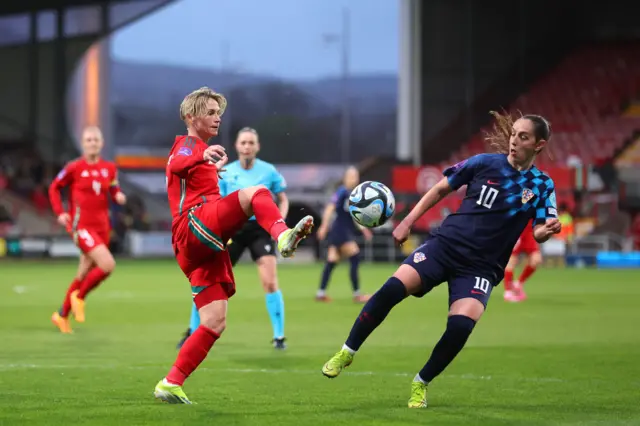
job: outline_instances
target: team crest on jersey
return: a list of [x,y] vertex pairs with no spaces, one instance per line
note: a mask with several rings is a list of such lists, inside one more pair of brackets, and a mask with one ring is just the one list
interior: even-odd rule
[[82,170],[81,177],[87,177],[89,176],[89,172],[87,170],[84,170],[83,172]]
[[533,191],[527,188],[524,188],[522,194],[522,203],[525,204],[531,200],[534,196],[534,195]]
[[413,257],[414,264],[415,263],[419,263],[427,259],[424,253],[420,252],[416,252]]
[[107,178],[108,176],[108,170],[106,168],[102,168],[104,169],[101,169],[101,173],[104,178]]

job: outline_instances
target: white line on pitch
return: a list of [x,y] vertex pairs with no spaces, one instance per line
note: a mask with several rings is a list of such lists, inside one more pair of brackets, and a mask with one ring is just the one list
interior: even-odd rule
[[[41,364],[14,363],[12,364],[0,364],[0,370],[37,369],[47,369],[51,370],[62,369],[83,369],[110,370],[115,369],[146,370],[155,369],[159,371],[163,371],[161,367],[149,366],[127,366],[107,364],[97,365],[75,365]],[[197,371],[207,371],[225,373],[252,374],[291,374],[314,375],[320,375],[320,369],[316,370],[260,369],[222,368],[216,368],[200,367]],[[449,378],[480,381],[497,380],[501,379],[542,383],[565,382],[567,381],[559,378],[538,377],[540,378],[522,377],[498,376],[467,374],[458,375],[452,374],[444,374],[443,376]],[[344,375],[355,376],[377,376],[400,377],[413,377],[416,373],[398,372],[351,371],[343,373]]]

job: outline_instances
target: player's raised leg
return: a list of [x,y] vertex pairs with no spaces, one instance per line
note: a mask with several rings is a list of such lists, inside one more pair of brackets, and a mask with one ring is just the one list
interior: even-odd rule
[[71,333],[72,330],[69,319],[69,315],[71,311],[71,297],[73,293],[79,290],[90,269],[93,267],[93,263],[89,257],[82,253],[80,256],[78,268],[76,275],[74,279],[68,288],[61,307],[58,311],[53,313],[51,319],[54,325],[63,333]]
[[450,301],[467,293],[472,297],[465,297],[455,300],[450,306],[446,329],[441,338],[435,346],[429,359],[414,379],[412,383],[410,398],[408,404],[408,408],[427,408],[427,387],[430,382],[441,373],[453,360],[462,349],[466,343],[477,322],[484,312],[492,287],[489,281],[485,279],[483,290],[472,293],[474,277],[462,277],[450,281]]
[[357,318],[342,349],[326,362],[321,371],[326,377],[335,378],[348,366],[352,363],[354,355],[372,332],[384,321],[391,309],[407,297],[407,295],[417,293],[422,287],[421,277],[413,267],[403,263],[394,274],[368,301],[364,306]]
[[105,243],[101,243],[85,253],[95,266],[90,270],[79,289],[72,292],[71,297],[71,309],[77,322],[85,322],[85,299],[88,293],[95,289],[112,273],[115,268],[115,260]]
[[295,251],[299,243],[310,234],[313,228],[313,216],[306,216],[297,223],[293,228],[289,229],[286,224],[277,205],[274,201],[271,193],[264,185],[258,185],[237,191],[240,204],[247,217],[255,216],[259,225],[271,235],[273,239],[277,241],[278,249],[283,257],[290,257]]
[[228,296],[224,286],[220,284],[214,284],[205,286],[191,286],[194,293],[194,301],[197,307],[201,319],[201,323],[188,339],[184,342],[172,367],[167,376],[156,385],[154,392],[155,397],[165,402],[176,404],[192,404],[184,392],[182,387],[187,378],[193,373],[206,357],[214,344],[220,337],[226,327],[226,323]]

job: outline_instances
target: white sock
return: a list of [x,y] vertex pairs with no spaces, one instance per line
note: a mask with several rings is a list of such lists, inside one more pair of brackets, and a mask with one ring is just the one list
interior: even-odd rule
[[421,382],[427,385],[428,385],[428,382],[421,378],[421,377],[418,372],[414,378],[413,382]]
[[356,351],[350,348],[345,344],[344,344],[342,348],[342,350],[346,350],[347,351],[352,355],[353,355],[357,352]]
[[317,292],[317,297],[324,297],[326,293],[326,291],[321,289],[320,288]]

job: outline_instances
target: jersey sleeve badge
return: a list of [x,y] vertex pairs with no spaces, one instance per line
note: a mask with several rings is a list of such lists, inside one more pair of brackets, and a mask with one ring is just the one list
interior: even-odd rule
[[415,263],[419,263],[425,260],[426,260],[426,255],[423,253],[419,251],[415,253],[413,257],[413,262]]
[[191,156],[192,154],[192,149],[186,146],[182,146],[178,151],[177,155],[184,156]]

